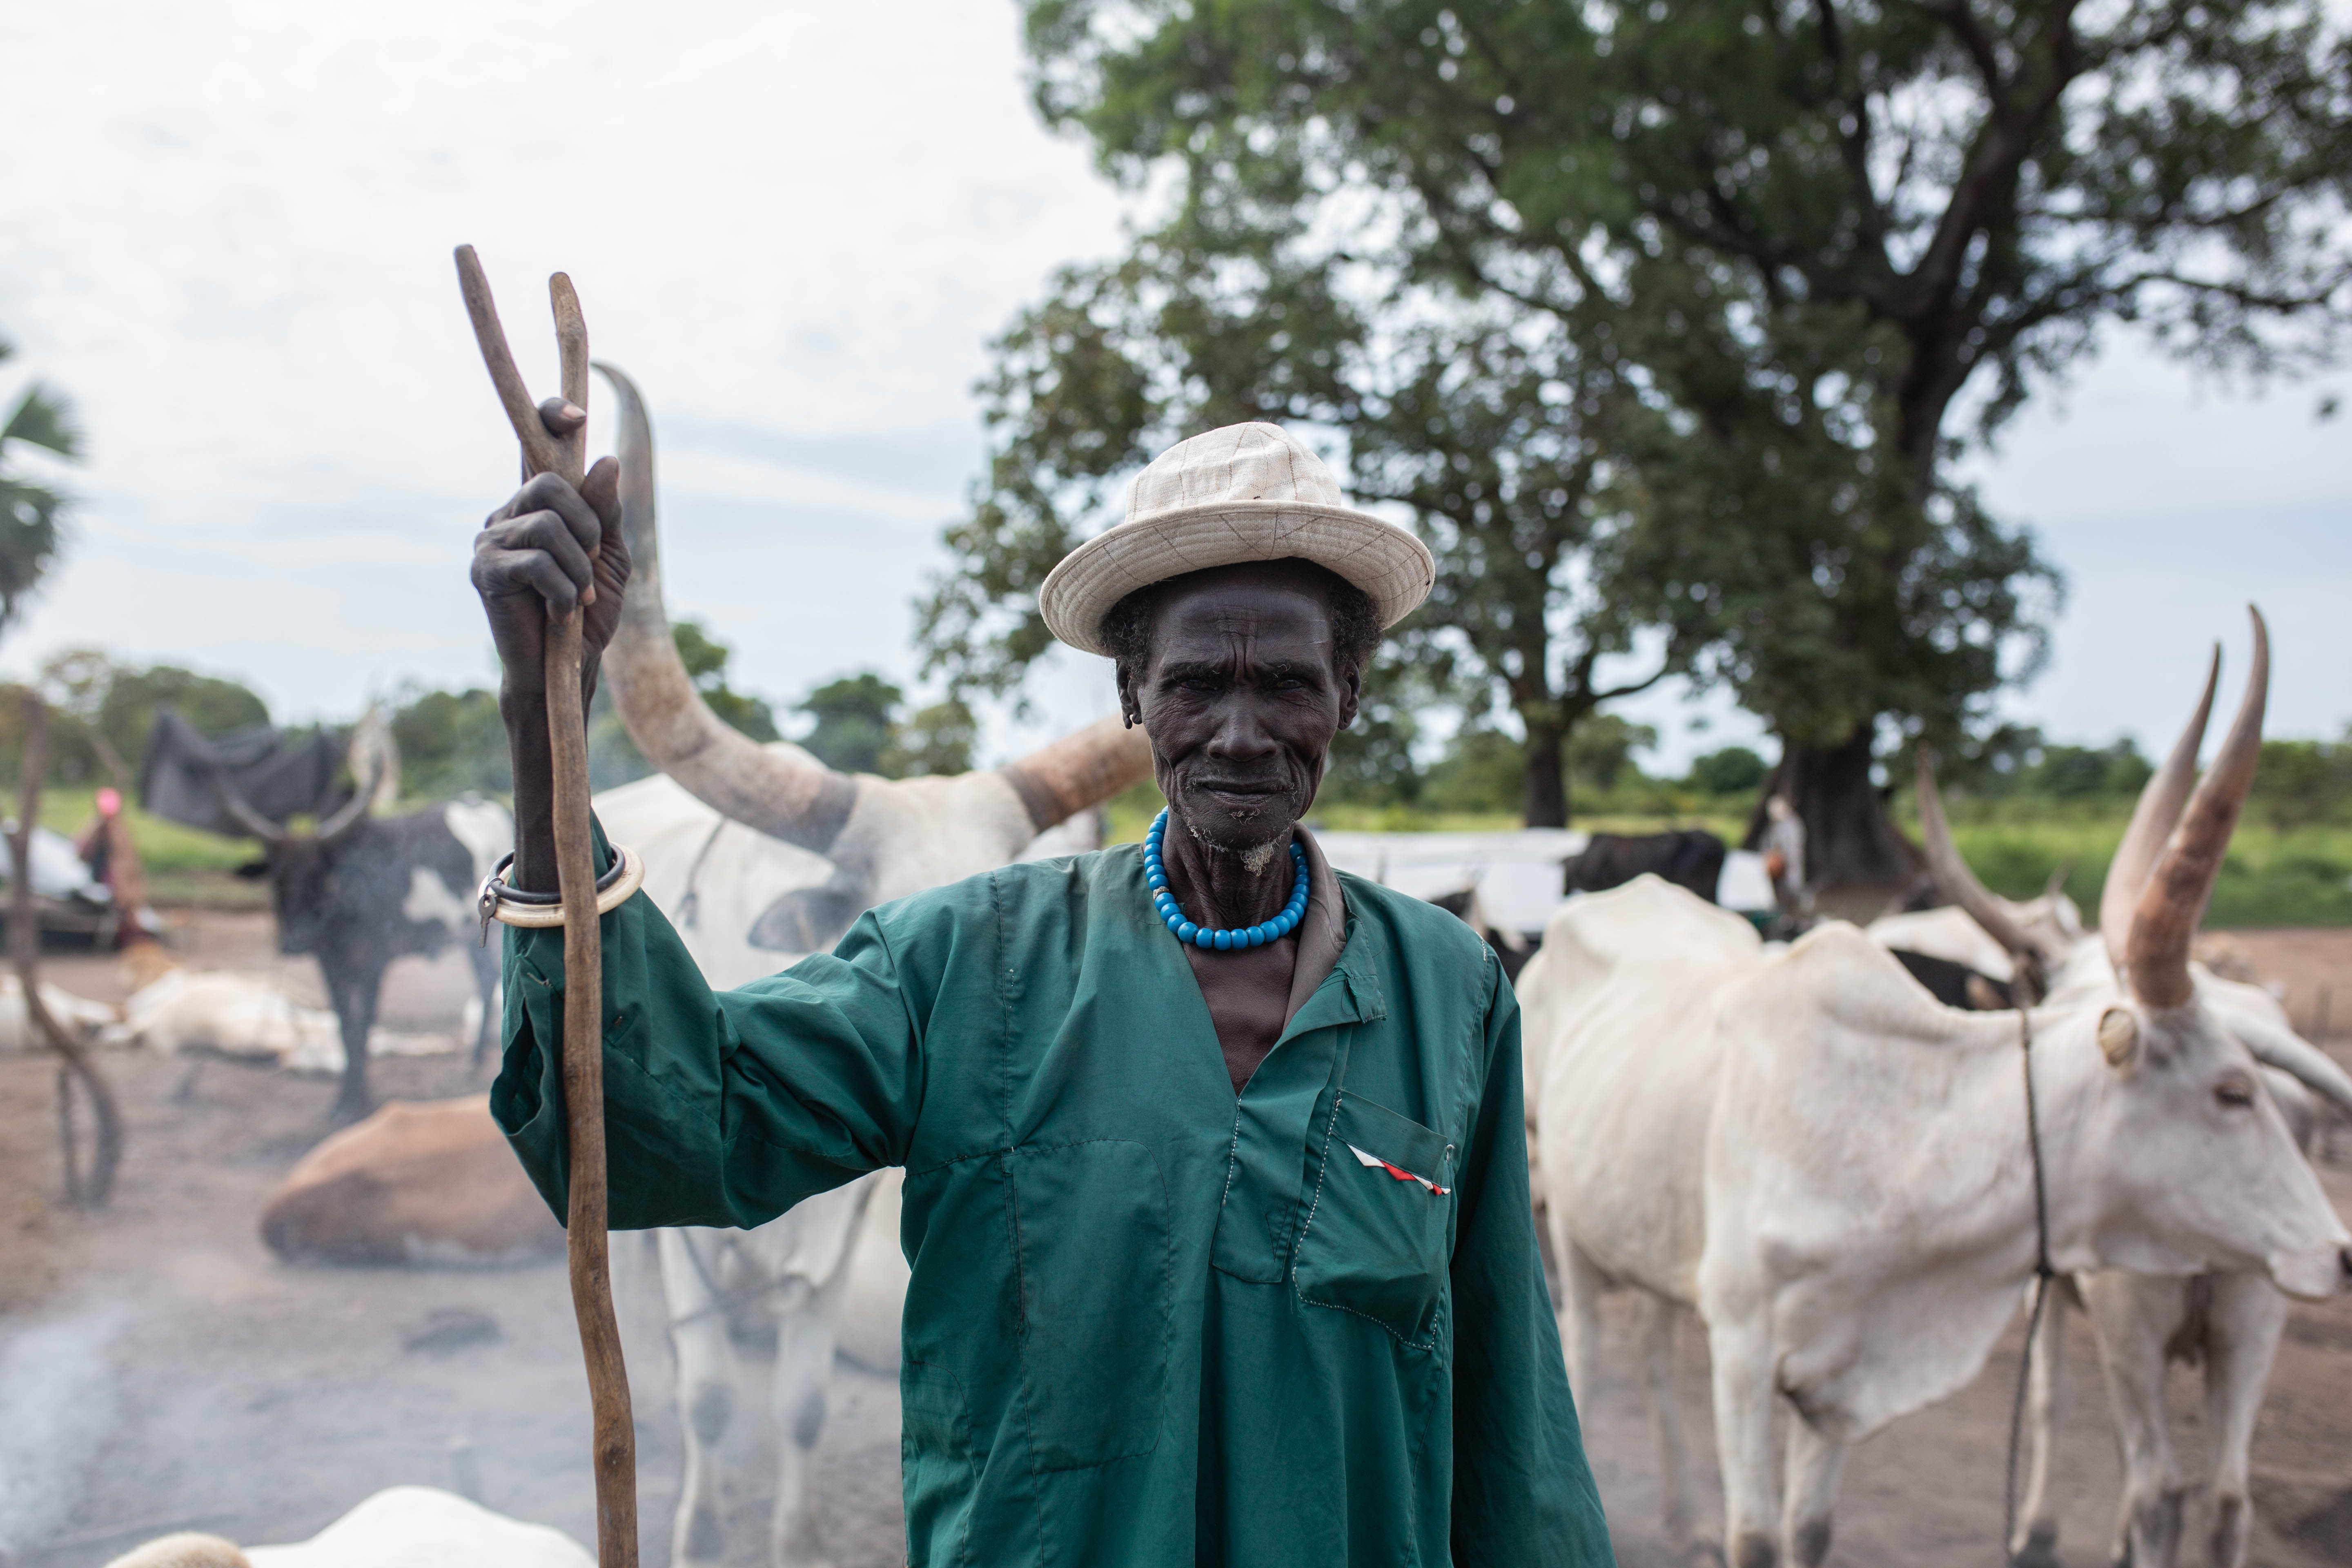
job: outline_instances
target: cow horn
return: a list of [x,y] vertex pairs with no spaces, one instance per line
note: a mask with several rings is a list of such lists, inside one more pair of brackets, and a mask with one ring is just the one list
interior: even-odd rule
[[384,777],[384,770],[380,758],[365,780],[361,781],[353,795],[331,815],[319,823],[315,836],[320,843],[333,843],[348,835],[365,818]]
[[[620,627],[604,658],[614,677],[615,703],[635,742],[650,761],[720,814],[789,842],[825,853],[847,819],[857,788],[855,778],[794,754],[760,746],[719,721],[705,705],[677,654],[662,596],[653,439],[642,396],[624,373],[601,362],[595,366],[615,391],[624,533],[634,562]],[[1107,718],[1007,765],[1003,771],[1039,832],[1120,792],[1150,773],[1150,745],[1139,731],[1130,734]]]
[[1958,906],[2010,953],[2017,967],[2012,990],[2020,1005],[2031,1005],[2043,994],[2042,971],[2045,955],[2002,901],[1981,884],[1968,866],[1952,837],[1934,775],[1931,752],[1922,745],[1917,755],[1916,788],[1923,841],[1932,876],[1942,895]]
[[2126,832],[2111,860],[2099,905],[2099,927],[2111,963],[2120,973],[2126,964],[2126,945],[2136,910],[2153,866],[2178,822],[2197,777],[2197,763],[2216,693],[2221,650],[2216,643],[2200,701],[2169,754],[2143,788]]
[[2240,1040],[2259,1063],[2284,1071],[2352,1119],[2352,1076],[2317,1048],[2286,1028],[2266,1020],[2224,1016],[2221,1019],[2227,1030]]
[[830,847],[849,816],[857,790],[855,779],[798,753],[764,748],[720,721],[706,705],[679,659],[663,601],[656,517],[654,443],[642,396],[626,374],[601,362],[594,366],[613,386],[618,407],[617,448],[624,533],[634,562],[619,628],[604,658],[614,679],[615,703],[631,738],[649,761],[719,814],[777,838],[823,853]]
[[2148,879],[2130,921],[2125,966],[2133,994],[2146,1006],[2159,1008],[2184,1005],[2194,996],[2189,964],[2191,943],[2256,772],[2266,701],[2269,657],[2266,628],[2260,613],[2250,606],[2253,627],[2252,666],[2240,711],[2213,763],[2190,796],[2180,821]]
[[1153,762],[1150,743],[1139,727],[1129,731],[1118,717],[1106,717],[1085,728],[1054,742],[1005,766],[1002,771],[1018,794],[1034,827],[1040,832],[1123,791],[1150,773]]
[[230,779],[226,770],[215,763],[210,766],[208,771],[220,803],[229,815],[251,835],[268,844],[277,845],[286,843],[290,837],[285,828],[259,812],[247,802]]

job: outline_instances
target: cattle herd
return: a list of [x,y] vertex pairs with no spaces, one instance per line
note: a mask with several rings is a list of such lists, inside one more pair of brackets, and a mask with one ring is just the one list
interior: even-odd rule
[[[1655,1406],[1666,1532],[1680,1550],[1747,1568],[1825,1560],[1843,1458],[1853,1443],[1971,1383],[2032,1294],[2048,1293],[2032,1346],[2024,1483],[2008,1552],[2018,1562],[2055,1561],[2052,1461],[2064,1313],[2088,1317],[2126,1458],[2112,1555],[2138,1568],[2248,1560],[2248,1451],[2291,1297],[2321,1298],[2352,1284],[2352,1242],[2305,1155],[2319,1118],[2352,1115],[2352,1079],[2294,1031],[2269,992],[2210,973],[2190,957],[2200,916],[2253,775],[2268,686],[2267,638],[2257,616],[2252,666],[2236,719],[2201,779],[2197,771],[2215,682],[2142,796],[2106,878],[2095,931],[2057,888],[2021,903],[1984,889],[1954,847],[1924,760],[1919,791],[1928,860],[1948,906],[1857,927],[1832,920],[1781,942],[1712,902],[1724,847],[1705,834],[1643,842],[1598,837],[1565,873],[1566,900],[1541,933],[1503,933],[1521,1003],[1532,1191],[1552,1260],[1570,1379],[1582,1398],[1598,1387],[1602,1296],[1629,1290],[1644,1304],[1639,1360]],[[898,781],[835,773],[792,744],[754,745],[711,715],[678,660],[663,606],[650,426],[635,387],[606,368],[619,402],[625,524],[637,567],[606,668],[629,732],[663,773],[599,796],[601,820],[646,860],[646,885],[715,985],[738,984],[828,946],[871,904],[1000,865],[1149,773],[1142,738],[1108,721],[998,770]],[[747,1375],[733,1347],[751,1319],[775,1334],[771,1404],[781,1433],[768,1558],[780,1568],[818,1561],[807,1488],[849,1275],[887,1173],[812,1200],[755,1232],[672,1230],[656,1237],[687,1457],[671,1560],[687,1566],[726,1559],[719,1457]],[[474,936],[470,890],[511,834],[499,807],[461,801],[380,820],[359,803],[301,837],[230,802],[265,844],[285,951],[317,954],[335,1004],[345,1119],[368,1110],[367,1051],[384,964]],[[544,1250],[555,1234],[477,1099],[388,1109],[320,1145],[271,1201],[264,1230],[281,1255],[386,1263]],[[402,1488],[361,1507],[432,1534],[435,1563],[586,1562],[585,1556],[445,1495]],[[2206,1540],[2184,1542],[2186,1484],[2165,1423],[2166,1361],[2200,1360],[2207,1386]],[[1673,1395],[1677,1324],[1695,1318],[1707,1345],[1722,1507],[1706,1505]],[[306,1546],[251,1551],[194,1536],[152,1543],[121,1563],[327,1566],[343,1522]],[[477,1052],[491,1032],[493,971],[486,963]]]

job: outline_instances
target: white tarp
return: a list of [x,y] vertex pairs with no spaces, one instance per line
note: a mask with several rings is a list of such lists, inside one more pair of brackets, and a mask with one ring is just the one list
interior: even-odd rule
[[[1489,917],[1507,929],[1531,935],[1540,932],[1563,898],[1563,866],[1585,848],[1590,836],[1575,829],[1523,829],[1491,832],[1402,833],[1318,831],[1315,836],[1334,867],[1423,900],[1433,899],[1475,887]],[[1742,911],[1772,909],[1773,899],[1760,856],[1736,848],[1727,854],[1718,884],[1717,901],[1727,909]],[[1091,821],[1083,819],[1041,835],[1022,858],[1039,858],[1093,848]]]
[[1728,852],[1718,881],[1717,902],[1724,908],[1741,912],[1773,910],[1777,906],[1762,856],[1749,850],[1733,849]]
[[1524,829],[1486,833],[1382,833],[1328,831],[1315,835],[1333,866],[1418,898],[1432,899],[1475,887],[1489,916],[1503,928],[1528,933],[1540,932],[1562,898],[1562,866],[1587,846],[1586,833],[1559,829]]
[[[111,900],[111,890],[92,879],[70,839],[51,830],[35,826],[29,847],[33,888],[37,896],[56,900],[78,899],[101,905]],[[0,848],[0,887],[7,887],[12,862],[4,848]],[[13,833],[16,825],[13,819],[0,823],[0,833]]]

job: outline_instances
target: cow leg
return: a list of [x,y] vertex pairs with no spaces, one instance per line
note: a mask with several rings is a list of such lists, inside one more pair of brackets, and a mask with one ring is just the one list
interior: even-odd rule
[[499,1039],[502,1026],[498,1006],[503,942],[501,939],[496,946],[469,946],[467,954],[474,969],[481,1008],[481,1017],[472,1047],[470,1068],[478,1073],[494,1043]]
[[1831,1542],[1833,1509],[1845,1446],[1821,1434],[1801,1415],[1792,1415],[1789,1423],[1782,1539],[1790,1568],[1818,1568],[1827,1558]]
[[2220,1275],[2213,1278],[2206,1368],[2208,1429],[2213,1465],[2213,1515],[2208,1558],[2210,1568],[2243,1568],[2249,1550],[2252,1512],[2248,1480],[2251,1441],[2289,1308],[2285,1298],[2260,1273]]
[[779,1470],[770,1549],[774,1568],[831,1568],[818,1540],[816,1511],[808,1495],[814,1450],[826,1416],[826,1392],[835,1356],[839,1310],[848,1279],[854,1247],[845,1247],[833,1275],[817,1289],[781,1314],[773,1389],[774,1411],[779,1438]]
[[2082,1295],[2095,1333],[2116,1426],[2125,1482],[2112,1560],[2129,1568],[2172,1568],[2180,1534],[2185,1494],[2169,1439],[2165,1405],[2166,1344],[2188,1311],[2188,1281],[2104,1271],[2081,1277]]
[[1699,1539],[1697,1488],[1691,1468],[1676,1394],[1676,1332],[1683,1310],[1664,1298],[1654,1297],[1648,1302],[1650,1314],[1645,1335],[1645,1373],[1657,1421],[1660,1447],[1664,1531],[1669,1543],[1680,1557],[1688,1562],[1721,1562],[1719,1548]]
[[339,1126],[364,1119],[374,1108],[369,1079],[368,1043],[378,1009],[383,968],[378,964],[351,969],[340,977],[329,974],[330,990],[346,1059],[336,1100],[331,1111],[331,1120]]
[[1600,1302],[1607,1285],[1597,1266],[1568,1234],[1558,1209],[1552,1210],[1554,1246],[1559,1262],[1563,1300],[1557,1317],[1573,1396],[1579,1406],[1589,1406],[1598,1400],[1601,1361]]
[[2063,1415],[2064,1322],[2069,1291],[2061,1279],[2053,1279],[2044,1288],[2052,1293],[2035,1334],[2025,1350],[2029,1357],[2027,1427],[2030,1443],[2024,1487],[2012,1537],[2008,1544],[2011,1562],[2020,1568],[2056,1568],[2057,1517],[2050,1483],[2059,1425]]
[[1726,1538],[1733,1568],[1776,1568],[1776,1479],[1771,1432],[1777,1399],[1769,1331],[1759,1323],[1752,1327],[1746,1324],[1710,1325],[1709,1339],[1717,1438],[1725,1491]]
[[669,1227],[657,1232],[657,1254],[677,1366],[678,1404],[684,1425],[685,1470],[673,1531],[673,1562],[681,1568],[720,1563],[725,1554],[720,1447],[733,1408],[735,1367],[717,1285],[719,1260],[711,1237],[699,1233]]

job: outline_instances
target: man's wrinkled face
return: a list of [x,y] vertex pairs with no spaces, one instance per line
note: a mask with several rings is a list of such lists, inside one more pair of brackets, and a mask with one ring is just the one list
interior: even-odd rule
[[1155,610],[1148,667],[1118,671],[1122,705],[1143,726],[1152,743],[1157,780],[1178,824],[1209,847],[1245,854],[1285,841],[1315,796],[1334,735],[1354,718],[1360,694],[1360,675],[1339,668],[1325,577],[1303,563],[1276,562],[1222,567],[1178,577],[1163,589]]

